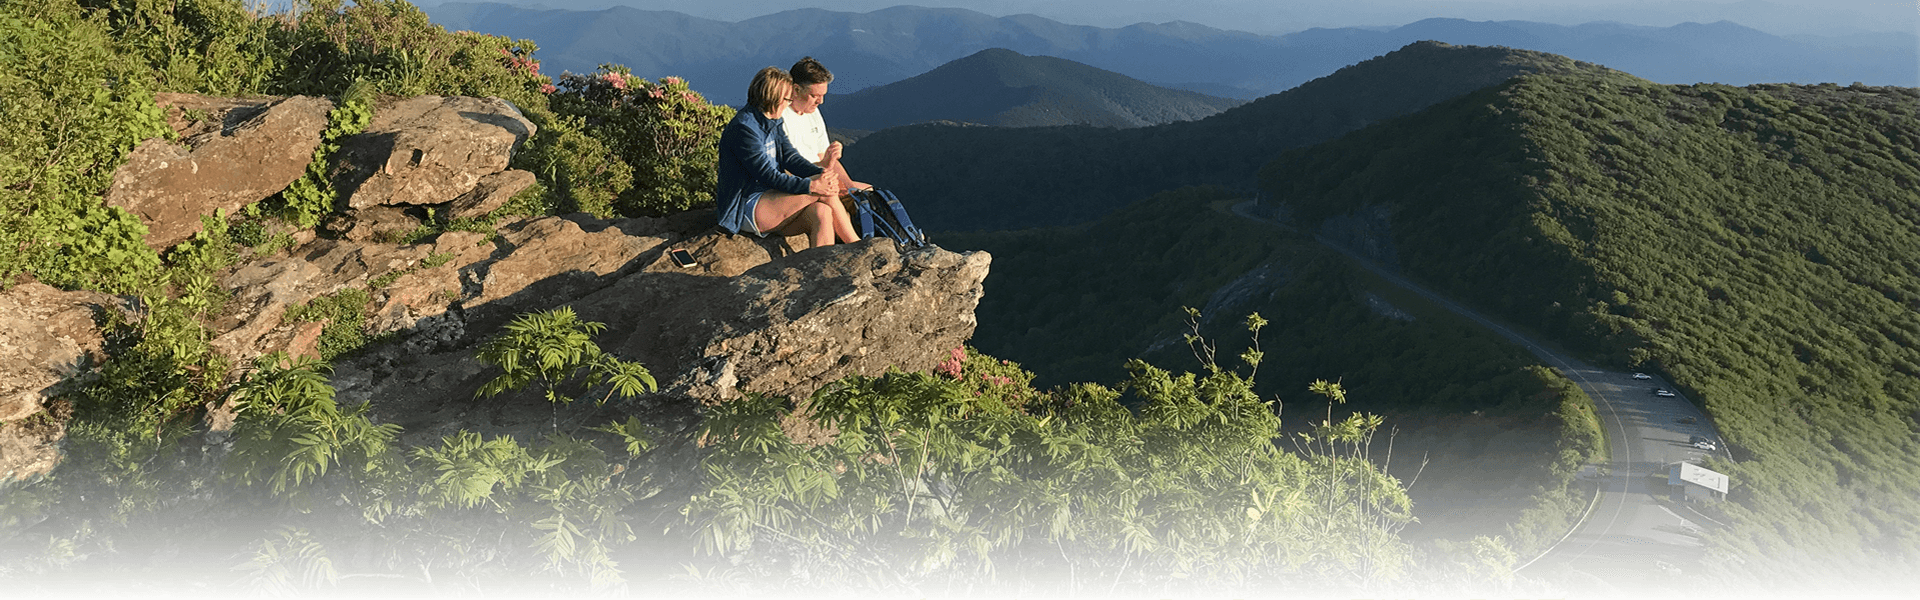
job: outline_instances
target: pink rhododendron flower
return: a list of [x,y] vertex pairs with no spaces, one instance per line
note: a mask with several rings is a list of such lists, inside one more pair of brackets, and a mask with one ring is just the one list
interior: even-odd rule
[[542,85],[542,86],[540,91],[544,94],[549,94],[554,93],[557,89],[555,85],[550,83]]
[[677,77],[669,76],[661,80],[662,83],[669,86],[678,85],[684,81]]
[[686,102],[693,103],[697,103],[701,102],[701,98],[697,94],[690,92],[683,92],[681,96]]
[[627,84],[624,77],[617,73],[605,73],[600,77],[617,89],[623,90],[627,89]]
[[658,99],[662,99],[666,96],[663,90],[659,88],[654,88],[649,91],[649,95],[653,98]]
[[965,357],[964,350],[960,348],[956,348],[950,352],[950,358],[941,362],[935,367],[935,371],[957,380],[961,378],[962,374],[962,364]]

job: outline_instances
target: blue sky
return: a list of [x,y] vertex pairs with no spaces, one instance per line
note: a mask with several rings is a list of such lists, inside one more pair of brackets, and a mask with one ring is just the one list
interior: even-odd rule
[[598,9],[620,4],[648,10],[671,10],[706,18],[734,21],[796,8],[820,8],[861,13],[901,4],[965,8],[997,16],[1030,13],[1067,23],[1112,27],[1142,22],[1190,21],[1218,28],[1276,34],[1316,27],[1395,26],[1430,17],[1449,17],[1476,20],[1525,20],[1569,24],[1597,21],[1612,21],[1640,25],[1667,26],[1687,21],[1704,22],[1728,20],[1776,34],[1840,35],[1852,31],[1898,31],[1920,34],[1920,1],[1908,0],[1356,0],[1004,0],[415,0],[416,4],[431,5],[451,1],[487,1],[565,9]]

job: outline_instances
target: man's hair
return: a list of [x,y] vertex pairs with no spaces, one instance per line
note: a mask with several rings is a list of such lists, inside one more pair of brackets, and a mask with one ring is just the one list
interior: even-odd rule
[[777,67],[769,66],[759,71],[749,85],[747,103],[750,108],[761,112],[778,114],[783,104],[788,102],[794,83],[790,75]]
[[808,56],[801,59],[793,65],[790,71],[792,79],[795,85],[802,88],[816,84],[833,82],[833,74],[812,57]]

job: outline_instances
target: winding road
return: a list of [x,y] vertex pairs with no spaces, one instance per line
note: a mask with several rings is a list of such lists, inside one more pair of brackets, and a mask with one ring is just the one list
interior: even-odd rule
[[[1691,436],[1706,437],[1725,447],[1708,418],[1683,396],[1658,397],[1651,390],[1675,387],[1657,377],[1637,381],[1631,374],[1603,370],[1571,358],[1416,283],[1317,234],[1314,239],[1394,285],[1405,288],[1520,345],[1579,385],[1593,400],[1608,438],[1611,458],[1605,468],[1593,476],[1602,490],[1581,520],[1566,536],[1538,556],[1523,558],[1516,570],[1524,575],[1554,581],[1585,592],[1607,595],[1677,592],[1687,588],[1684,569],[1696,563],[1702,552],[1698,531],[1712,520],[1681,503],[1667,501],[1666,474],[1672,464],[1683,461],[1697,462],[1707,451],[1694,448],[1689,442]],[[1252,214],[1253,200],[1231,206],[1234,215],[1297,232],[1296,228]]]

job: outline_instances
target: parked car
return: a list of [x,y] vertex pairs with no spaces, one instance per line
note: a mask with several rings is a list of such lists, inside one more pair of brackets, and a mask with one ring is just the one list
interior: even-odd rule
[[1704,450],[1715,450],[1717,445],[1714,441],[1708,438],[1700,436],[1691,436],[1689,442],[1693,447]]
[[1638,380],[1650,380],[1651,376],[1645,373],[1637,372],[1632,374],[1632,378]]
[[1698,420],[1694,417],[1692,417],[1682,417],[1676,420],[1679,424],[1695,424]]
[[1661,388],[1656,388],[1653,392],[1655,396],[1662,397],[1677,397],[1674,392]]

